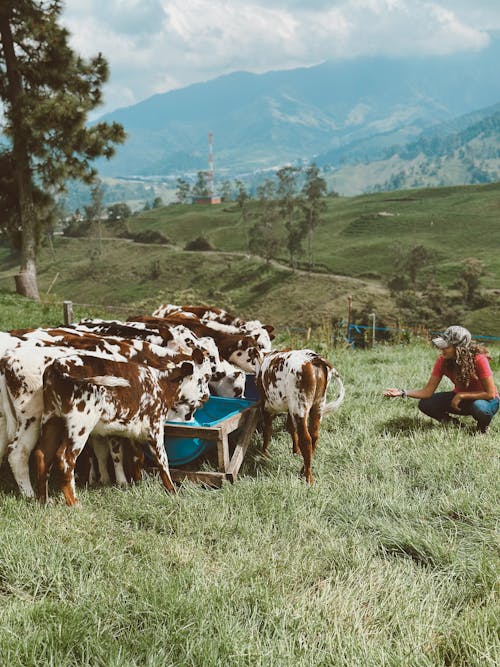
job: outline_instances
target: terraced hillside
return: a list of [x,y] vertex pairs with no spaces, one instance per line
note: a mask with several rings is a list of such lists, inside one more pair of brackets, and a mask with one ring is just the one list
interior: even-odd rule
[[[324,218],[313,239],[314,271],[290,271],[285,243],[271,264],[248,253],[248,234],[258,214],[258,204],[252,201],[246,223],[234,202],[217,206],[174,205],[146,212],[128,221],[131,231],[157,230],[172,242],[166,245],[144,244],[113,238],[70,238],[55,236],[52,245],[42,248],[39,263],[40,292],[56,300],[70,299],[75,302],[147,309],[165,300],[202,300],[231,308],[247,316],[259,316],[280,325],[307,326],[329,320],[334,321],[347,317],[347,296],[352,294],[354,311],[361,317],[374,310],[383,320],[395,322],[398,316],[387,284],[398,272],[397,261],[417,245],[424,246],[429,255],[428,263],[418,268],[418,281],[422,286],[434,279],[447,290],[451,290],[467,258],[474,257],[483,261],[485,273],[481,278],[481,288],[490,296],[488,305],[467,313],[466,323],[479,333],[494,335],[500,333],[500,310],[497,291],[500,286],[500,224],[500,184],[404,191],[347,198],[328,198]],[[4,247],[0,251],[0,289],[13,290],[17,261]],[[185,252],[185,244],[200,236],[204,237],[216,250],[212,252]]]

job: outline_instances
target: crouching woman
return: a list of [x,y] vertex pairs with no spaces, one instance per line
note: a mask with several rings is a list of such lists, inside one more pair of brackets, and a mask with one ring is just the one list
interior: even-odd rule
[[[499,397],[489,362],[490,356],[488,350],[473,340],[469,331],[462,326],[451,326],[441,335],[432,340],[433,345],[442,352],[434,364],[430,378],[423,389],[409,390],[391,388],[384,390],[384,396],[390,398],[398,397],[419,399],[418,407],[425,414],[443,423],[457,421],[449,414],[470,415],[475,419],[479,433],[486,433],[493,417],[499,409]],[[454,383],[453,391],[435,392],[444,374]]]

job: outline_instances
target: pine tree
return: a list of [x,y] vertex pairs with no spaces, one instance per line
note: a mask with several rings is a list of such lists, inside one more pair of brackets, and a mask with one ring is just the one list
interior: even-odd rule
[[114,144],[122,142],[126,136],[120,124],[96,123],[90,127],[86,126],[87,114],[101,102],[101,88],[108,75],[107,65],[101,54],[87,61],[76,55],[68,45],[68,32],[58,24],[62,8],[62,0],[1,0],[0,9],[0,96],[5,112],[1,129],[10,140],[15,190],[15,213],[22,236],[20,273],[16,276],[16,288],[19,293],[38,300],[36,268],[37,243],[43,219],[35,200],[37,188],[52,197],[63,191],[67,179],[81,179],[88,183],[92,182],[97,172],[90,163],[99,156],[111,157],[114,153]]

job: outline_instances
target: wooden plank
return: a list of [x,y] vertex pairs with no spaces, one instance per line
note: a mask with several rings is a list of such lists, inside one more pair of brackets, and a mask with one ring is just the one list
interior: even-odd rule
[[228,437],[227,433],[222,433],[220,438],[217,441],[218,470],[222,472],[226,472],[229,465],[230,458],[229,455],[229,448]]
[[175,437],[185,437],[189,438],[200,437],[208,439],[219,439],[221,431],[219,427],[210,427],[188,426],[184,424],[175,425],[173,424],[164,424],[164,431],[165,435]]
[[227,474],[227,479],[232,482],[235,481],[242,463],[258,421],[259,415],[258,407],[253,407],[251,411],[247,414],[244,428],[238,443],[236,445],[229,465],[226,470]]
[[[259,414],[257,406],[250,406],[244,410],[221,421],[214,427],[195,427],[184,424],[165,424],[165,435],[175,437],[201,437],[217,441],[218,471],[196,471],[171,468],[170,472],[173,480],[177,482],[187,479],[193,481],[220,488],[224,480],[235,481],[257,423]],[[241,424],[242,429],[232,456],[230,456],[228,434],[237,429]]]
[[190,471],[173,468],[171,468],[170,473],[173,480],[177,482],[181,482],[185,479],[195,482],[201,483],[219,488],[221,487],[223,482],[226,478],[225,474],[220,472],[200,471]]

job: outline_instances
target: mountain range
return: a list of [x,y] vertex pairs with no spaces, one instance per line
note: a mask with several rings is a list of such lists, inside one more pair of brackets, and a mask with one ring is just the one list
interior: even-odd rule
[[110,162],[100,161],[98,167],[102,176],[126,177],[182,174],[208,168],[208,132],[213,131],[215,175],[230,177],[290,162],[314,160],[326,167],[338,168],[347,165],[400,158],[406,161],[413,145],[436,146],[436,140],[463,132],[499,112],[500,90],[500,35],[495,35],[487,48],[480,51],[431,57],[395,58],[377,57],[325,62],[317,66],[257,74],[238,72],[151,97],[135,105],[119,109],[98,119],[123,123],[129,138]]

